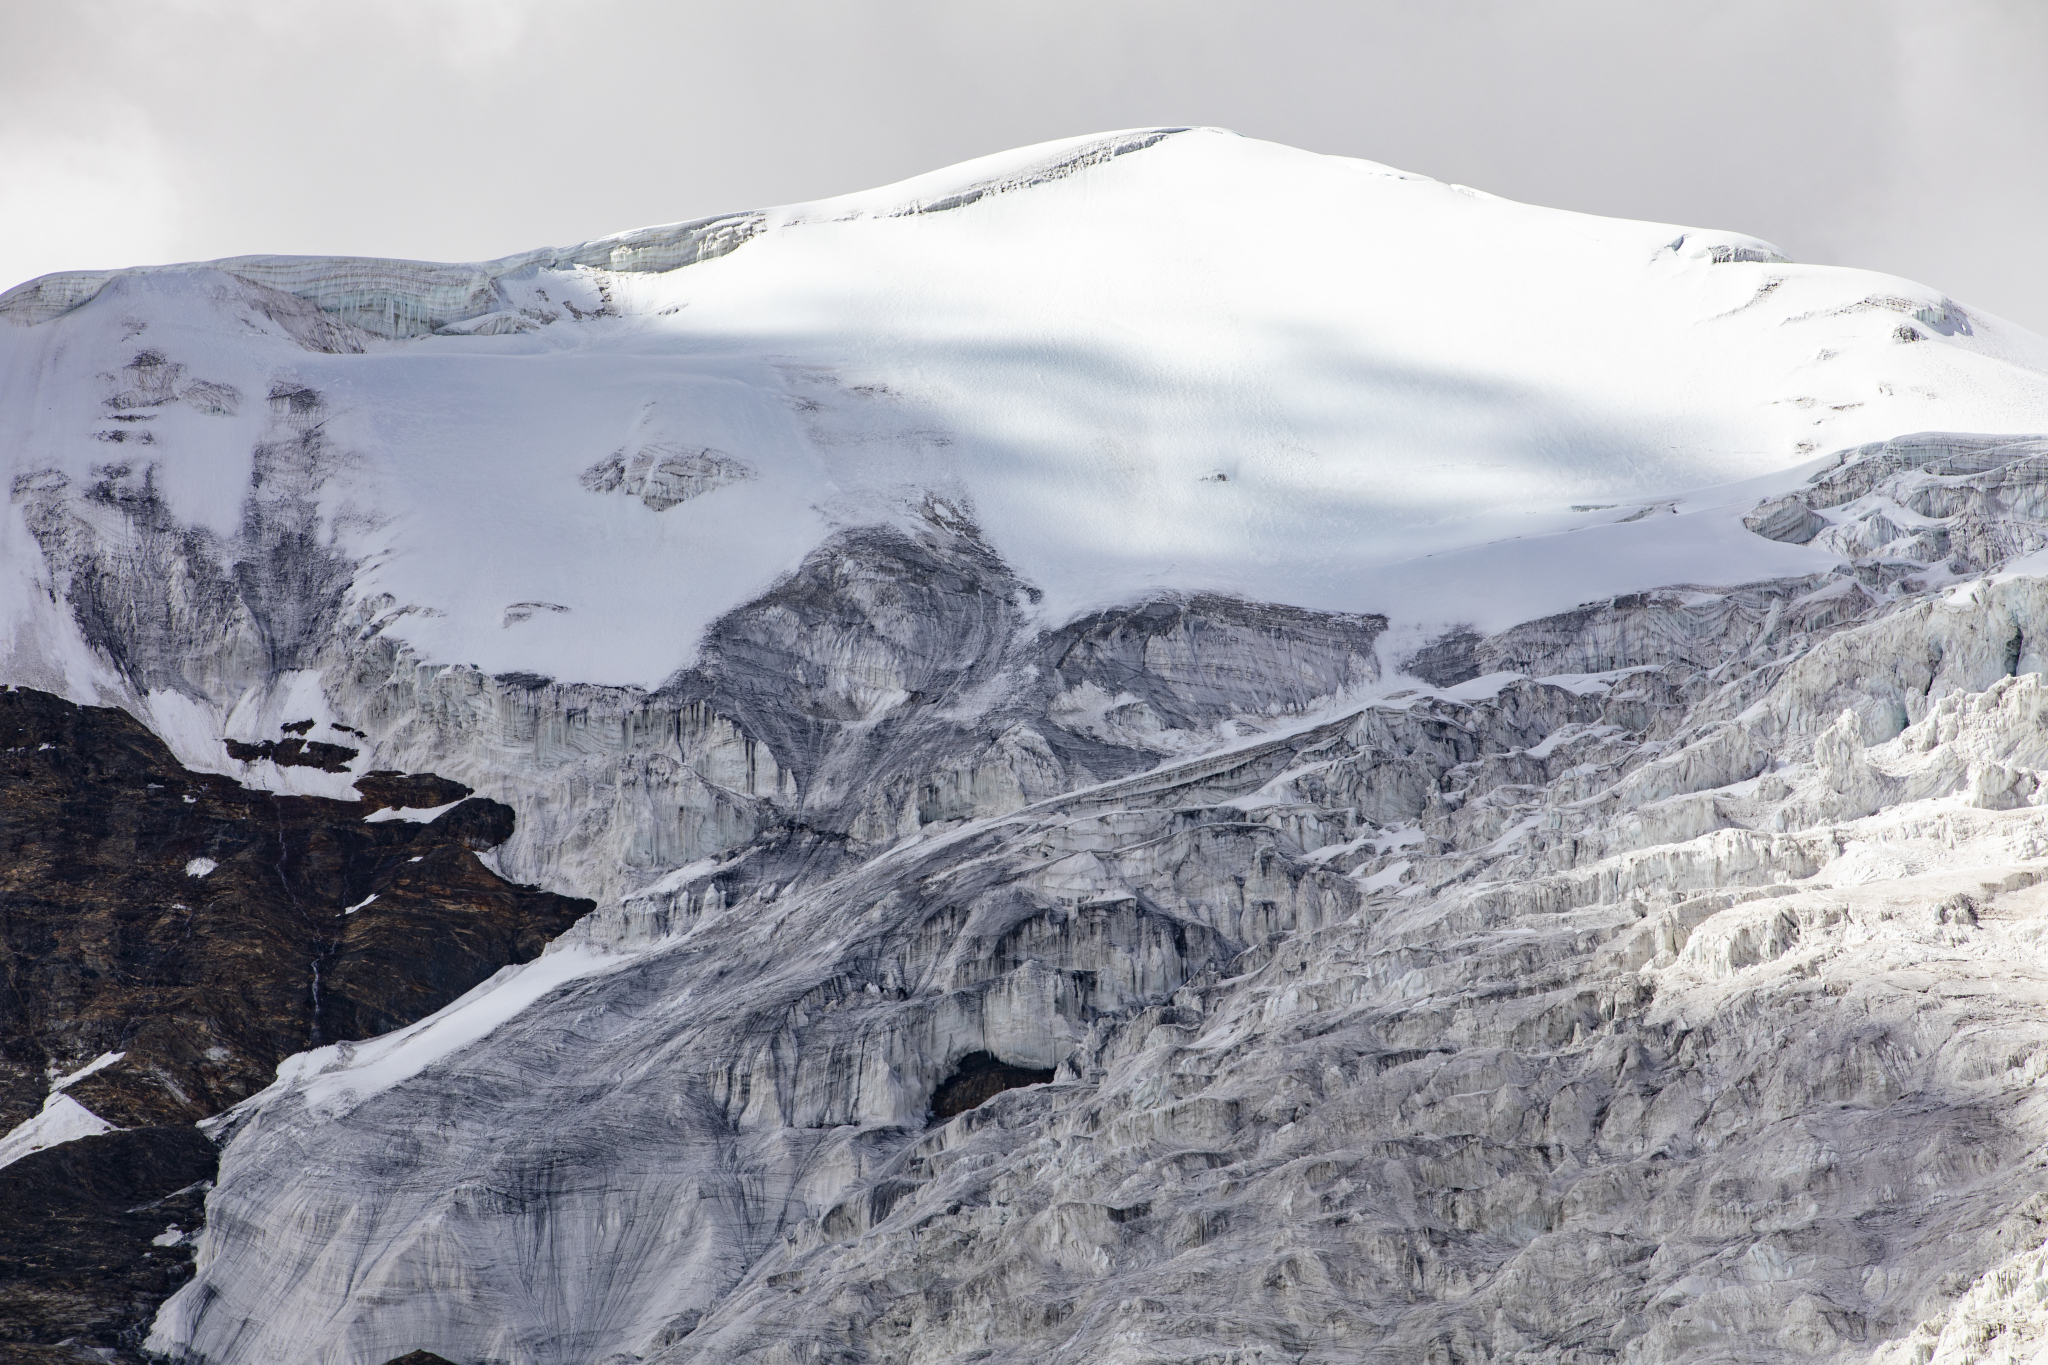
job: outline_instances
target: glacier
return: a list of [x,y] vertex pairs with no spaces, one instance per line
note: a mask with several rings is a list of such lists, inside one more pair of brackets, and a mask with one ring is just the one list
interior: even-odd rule
[[[1136,130],[1018,150],[873,191],[470,264],[271,257],[47,277],[0,294],[0,386],[13,512],[0,520],[6,682],[131,711],[188,766],[265,790],[349,799],[373,770],[438,772],[518,812],[491,870],[597,905],[544,952],[397,1032],[297,1054],[267,1090],[204,1123],[222,1154],[191,1281],[161,1308],[148,1347],[175,1361],[377,1365],[418,1349],[477,1365],[716,1361],[2024,1360],[2048,1335],[2038,1291],[2048,1244],[2042,935],[2048,928],[2048,341],[1906,280],[1791,261],[1753,237],[1537,209],[1375,165],[1193,128]],[[978,1075],[990,1097],[955,1114],[946,1087]]]

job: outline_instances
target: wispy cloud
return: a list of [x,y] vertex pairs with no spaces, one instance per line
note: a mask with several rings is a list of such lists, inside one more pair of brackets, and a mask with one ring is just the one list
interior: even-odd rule
[[[1029,6],[904,0],[157,0],[0,0],[0,133],[13,217],[25,195],[37,221],[0,235],[0,286],[55,265],[282,250],[471,259],[688,217],[857,190],[1003,148],[1109,128],[1190,122],[1378,161],[1545,205],[1755,233],[1803,259],[1866,265],[1927,280],[1969,303],[2048,331],[2048,262],[2027,236],[2048,208],[2048,181],[2032,169],[2048,132],[2048,7],[2025,0],[1724,0],[1710,8],[1609,0],[1266,0],[1041,0]],[[149,173],[112,174],[104,145],[149,148]]]

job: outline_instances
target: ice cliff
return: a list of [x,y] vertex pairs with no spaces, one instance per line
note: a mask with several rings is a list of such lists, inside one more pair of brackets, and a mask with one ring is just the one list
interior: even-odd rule
[[[2048,1330],[2035,1290],[2048,1241],[2042,934],[2048,930],[2048,343],[1905,280],[1790,262],[1754,238],[1538,210],[1395,171],[1198,130],[1147,130],[1024,150],[873,192],[465,266],[270,257],[42,280],[0,295],[0,387],[14,509],[0,526],[8,681],[131,710],[187,764],[272,790],[345,798],[372,768],[439,772],[518,812],[494,868],[598,906],[539,957],[401,1030],[288,1058],[269,1090],[204,1124],[223,1149],[192,1279],[158,1314],[149,1346],[177,1361],[375,1365],[420,1348],[463,1362],[2016,1359]],[[345,762],[279,763],[279,724],[304,716],[355,737]]]

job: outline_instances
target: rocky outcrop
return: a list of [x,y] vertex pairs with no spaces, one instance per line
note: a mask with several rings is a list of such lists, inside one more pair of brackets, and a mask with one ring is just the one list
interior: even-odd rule
[[978,1107],[1007,1090],[1051,1083],[1057,1076],[1052,1068],[1029,1068],[1010,1065],[985,1052],[976,1052],[960,1059],[952,1075],[938,1085],[932,1096],[931,1117],[936,1120],[949,1120]]
[[[154,1307],[188,1265],[203,1182],[213,1177],[213,1148],[189,1126],[268,1086],[281,1059],[324,1041],[369,1037],[434,1012],[507,964],[529,960],[591,904],[505,883],[476,856],[510,835],[512,812],[437,777],[384,773],[363,780],[381,800],[350,802],[252,792],[226,777],[183,770],[160,741],[123,711],[78,706],[28,689],[0,692],[0,1009],[0,1128],[30,1130],[57,1109],[110,1132],[37,1151],[26,1135],[0,1174],[11,1191],[0,1250],[10,1267],[0,1288],[0,1339],[50,1344],[68,1337],[110,1348],[133,1348]],[[434,819],[365,819],[400,805],[458,802]],[[170,1222],[182,1220],[180,1235],[152,1243]]]
[[209,1139],[187,1124],[117,1130],[40,1151],[0,1168],[0,1362],[107,1360],[106,1350],[130,1358],[157,1306],[190,1275],[191,1241],[203,1222],[203,1201],[216,1171],[217,1155]]
[[[76,706],[33,691],[0,692],[0,734],[8,754],[0,771],[10,1014],[5,1030],[10,1127],[42,1101],[46,1076],[74,1071],[106,1052],[125,1058],[71,1085],[66,1093],[121,1127],[204,1118],[268,1084],[278,1060],[312,1042],[379,1033],[448,1002],[507,962],[528,960],[590,905],[508,885],[478,862],[473,850],[501,842],[512,821],[503,807],[476,798],[432,820],[365,821],[379,806],[250,791],[221,776],[185,772],[151,734],[122,712]],[[430,797],[449,789],[429,777]]]

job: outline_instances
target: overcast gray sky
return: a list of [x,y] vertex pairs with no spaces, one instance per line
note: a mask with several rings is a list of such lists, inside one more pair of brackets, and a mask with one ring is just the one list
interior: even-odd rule
[[657,223],[865,188],[987,152],[1063,136],[1139,125],[1198,124],[1381,162],[1537,204],[1755,233],[1799,259],[1883,268],[2048,333],[2048,0],[1256,0],[949,0],[0,0],[0,287],[43,272],[272,251],[476,259]]

